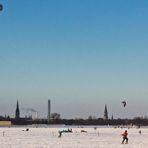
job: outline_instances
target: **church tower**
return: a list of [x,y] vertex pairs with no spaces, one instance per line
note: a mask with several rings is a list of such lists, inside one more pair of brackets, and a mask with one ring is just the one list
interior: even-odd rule
[[17,99],[17,103],[15,115],[15,119],[19,119],[20,117],[20,113],[18,100]]
[[104,116],[104,120],[108,120],[108,116],[107,105],[105,104]]

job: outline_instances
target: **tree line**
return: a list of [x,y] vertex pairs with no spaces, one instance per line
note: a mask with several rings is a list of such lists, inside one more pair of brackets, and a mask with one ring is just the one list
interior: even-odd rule
[[11,118],[8,116],[0,116],[0,121],[10,121],[15,125],[19,124],[23,125],[32,124],[56,124],[73,125],[112,125],[116,126],[117,125],[140,125],[147,126],[148,124],[148,118],[138,117],[136,117],[132,119],[119,119],[121,118],[115,119],[110,119],[106,120],[102,118],[98,118],[96,119],[92,118],[84,119],[67,119],[55,118],[48,121],[47,119],[34,119],[30,117],[28,118],[18,118],[20,119]]

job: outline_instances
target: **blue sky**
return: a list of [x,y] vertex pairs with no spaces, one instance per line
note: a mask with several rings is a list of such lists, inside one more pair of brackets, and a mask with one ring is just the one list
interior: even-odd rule
[[[47,117],[47,100],[50,98],[52,102],[52,112],[60,112],[62,117],[69,118],[81,117],[85,118],[91,115],[98,117],[102,117],[106,103],[108,106],[109,117],[113,114],[116,117],[131,117],[148,115],[147,105],[148,89],[148,49],[148,18],[148,0],[141,1],[137,0],[103,0],[49,0],[27,0],[23,1],[15,0],[0,0],[4,7],[4,11],[0,13],[0,97],[1,101],[0,106],[0,115],[9,114],[14,117],[17,98],[21,108],[33,108],[39,111],[40,117]],[[122,99],[128,101],[126,109],[123,108],[121,103]],[[25,114],[22,110],[21,115]]]

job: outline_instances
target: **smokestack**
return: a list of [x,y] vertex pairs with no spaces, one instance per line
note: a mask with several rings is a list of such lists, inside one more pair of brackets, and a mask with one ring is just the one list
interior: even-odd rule
[[50,122],[50,118],[51,110],[51,102],[52,101],[48,100],[48,124]]

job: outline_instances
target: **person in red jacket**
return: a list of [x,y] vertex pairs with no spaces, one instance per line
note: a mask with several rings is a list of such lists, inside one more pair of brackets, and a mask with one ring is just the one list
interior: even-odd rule
[[128,143],[128,138],[127,137],[128,133],[126,129],[125,131],[122,135],[123,137],[122,144],[124,144],[125,139],[126,141],[125,145],[126,144]]

